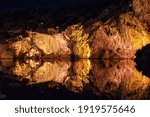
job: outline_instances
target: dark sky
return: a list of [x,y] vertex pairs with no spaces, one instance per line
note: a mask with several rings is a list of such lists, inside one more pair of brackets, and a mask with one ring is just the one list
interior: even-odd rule
[[2,12],[7,11],[22,10],[28,9],[39,8],[54,8],[63,6],[70,5],[85,3],[88,3],[98,1],[96,0],[1,0],[0,3],[0,11]]

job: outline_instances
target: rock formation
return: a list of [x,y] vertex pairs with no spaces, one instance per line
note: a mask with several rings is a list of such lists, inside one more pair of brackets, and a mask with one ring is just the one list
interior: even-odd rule
[[[121,7],[119,6],[110,6],[104,10],[94,19],[90,19],[84,23],[80,22],[76,24],[66,26],[66,29],[59,29],[59,27],[53,28],[50,27],[43,29],[43,27],[39,28],[39,27],[35,28],[34,31],[28,31],[26,36],[17,36],[13,38],[3,39],[3,35],[1,38],[6,44],[7,48],[5,51],[3,43],[0,47],[3,51],[1,58],[9,58],[21,56],[29,57],[36,56],[44,56],[48,58],[70,58],[71,54],[78,58],[134,58],[136,51],[140,49],[149,43],[149,12],[149,0],[145,2],[145,0],[131,0],[126,2],[129,4],[125,6],[126,12],[121,9],[116,9]],[[16,32],[14,28],[7,30],[7,32],[13,35],[17,34],[23,30],[23,29]],[[116,15],[112,13],[112,9],[116,10]],[[123,2],[124,1],[119,1],[123,8]],[[38,29],[39,30],[43,30],[43,33],[39,33]],[[44,30],[48,30],[44,33]],[[25,33],[26,31],[21,32]],[[9,40],[8,42],[5,40]],[[10,51],[7,50],[10,49]]]

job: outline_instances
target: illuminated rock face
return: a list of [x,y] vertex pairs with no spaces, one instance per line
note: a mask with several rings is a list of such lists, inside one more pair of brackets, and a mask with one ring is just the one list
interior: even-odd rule
[[[14,56],[19,57],[17,56],[23,55],[29,52],[31,48],[31,44],[28,40],[28,37],[27,39],[23,39],[12,43],[13,44],[10,44],[11,47],[10,48],[14,50],[14,54],[13,52]],[[8,45],[8,47],[9,47],[9,46]]]
[[46,34],[38,33],[34,32],[30,32],[28,37],[20,39],[19,41],[15,41],[10,43],[8,48],[12,49],[13,50],[12,54],[14,54],[14,56],[19,58],[20,56],[26,58],[31,58],[35,56],[39,57],[39,58],[43,57],[47,55],[47,57],[52,58],[69,58],[71,51],[68,46],[69,46],[67,39],[63,36],[63,34],[50,35]]
[[32,43],[36,45],[39,49],[43,51],[45,55],[54,55],[50,57],[56,58],[55,57],[65,58],[69,58],[69,57],[71,53],[71,51],[69,47],[68,48],[69,44],[69,40],[66,39],[64,35],[60,33],[52,35],[49,35],[37,33],[31,33],[31,37],[30,37],[32,41]]
[[[116,23],[109,21],[104,25],[102,25],[90,35],[89,33],[86,33],[82,26],[78,25],[74,25],[70,27],[67,28],[64,32],[52,35],[33,32],[30,32],[28,37],[20,39],[19,41],[15,41],[11,42],[8,44],[1,44],[0,46],[2,51],[1,52],[1,58],[13,58],[13,56],[17,57],[17,58],[21,57],[26,58],[38,57],[55,58],[70,58],[71,55],[74,55],[79,58],[134,58],[134,53],[135,55],[136,51],[140,49],[146,45],[150,43],[148,33],[136,18],[130,14],[127,13],[120,16],[120,21],[117,27]],[[116,29],[119,28],[120,32]]]
[[149,12],[150,6],[150,0],[132,0],[132,6],[134,11],[137,17],[138,16],[140,20],[140,21],[144,23],[145,22],[149,27],[150,19],[150,10]]
[[[10,52],[6,49],[0,45],[3,50],[1,54],[0,58],[6,58],[14,56],[18,57],[19,56],[23,56],[31,58],[32,57],[37,56],[41,57],[45,56],[47,58],[70,58],[71,55],[75,55],[78,58],[134,58],[136,51],[140,49],[146,45],[150,43],[149,34],[149,4],[150,0],[132,0],[127,9],[132,8],[132,10],[128,10],[125,12],[121,12],[116,14],[116,18],[113,16],[108,18],[107,16],[111,15],[110,9],[109,7],[103,10],[105,12],[100,13],[93,21],[90,19],[84,23],[79,23],[67,26],[65,29],[59,30],[57,26],[56,28],[49,27],[43,30],[49,30],[47,32],[43,31],[43,33],[36,32],[36,28],[33,32],[31,30],[28,34],[28,36],[20,38],[18,40],[14,41],[14,39],[9,39],[9,44],[5,44],[11,51]],[[17,34],[17,32],[10,31],[14,34]],[[106,17],[105,21],[103,21],[103,17]]]
[[[140,28],[138,29],[143,31],[141,32],[129,27],[125,24],[120,24],[121,29],[122,33],[118,33],[120,32],[115,29],[117,27],[112,27],[112,30],[109,23],[108,25],[103,25],[98,28],[92,35],[93,36],[89,36],[89,34],[84,32],[83,28],[79,26],[72,26],[70,30],[70,28],[66,29],[66,31],[61,33],[52,35],[33,32],[30,32],[30,33],[29,37],[23,38],[18,41],[14,41],[4,45],[2,43],[1,46],[2,51],[1,58],[13,58],[14,55],[17,58],[21,57],[26,58],[39,57],[39,58],[43,57],[48,58],[70,58],[71,55],[74,55],[79,58],[134,58],[134,55],[137,50],[142,48],[144,46],[149,43],[149,40],[148,35],[144,29]],[[124,20],[121,16],[121,21]],[[125,16],[122,17],[126,17],[126,14]]]
[[95,41],[93,41],[92,46],[92,54],[91,56],[95,58],[99,58],[97,57],[104,58],[133,58],[134,56],[133,48],[131,43],[120,36],[119,32],[114,33],[116,34],[110,35],[112,34],[107,34],[107,29],[103,26],[99,28],[96,32],[95,37]]
[[135,52],[150,43],[149,34],[148,30],[146,30],[146,28],[142,22],[140,22],[139,18],[134,16],[134,13],[130,12],[125,14],[124,14],[120,16],[120,27],[121,33],[126,40],[132,44],[133,51]]
[[84,59],[89,58],[90,58],[90,51],[91,51],[90,49],[88,37],[89,37],[89,34],[85,32],[84,27],[82,25],[78,24],[77,25],[73,25],[68,27],[65,31],[64,34],[70,38],[70,42],[72,43],[72,48],[71,46],[72,50],[72,53],[76,56],[80,58],[86,58]]

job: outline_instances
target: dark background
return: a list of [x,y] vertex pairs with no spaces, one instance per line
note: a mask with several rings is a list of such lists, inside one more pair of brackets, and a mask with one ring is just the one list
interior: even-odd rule
[[65,6],[70,5],[82,4],[87,3],[97,2],[106,1],[111,1],[109,0],[1,0],[0,3],[0,12],[14,11],[30,9],[39,8],[47,8],[51,9],[52,8],[56,8]]

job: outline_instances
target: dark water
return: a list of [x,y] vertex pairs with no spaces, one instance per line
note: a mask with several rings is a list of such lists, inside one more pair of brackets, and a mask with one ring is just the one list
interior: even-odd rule
[[137,64],[137,68],[140,72],[141,70],[143,74],[149,77],[150,77],[150,68],[149,70],[150,62],[150,44],[147,45],[137,52],[135,61]]
[[112,61],[108,60],[93,60],[83,59],[72,62],[68,60],[53,60],[37,61],[29,60],[25,62],[21,62],[16,60],[6,59],[2,59],[0,62],[0,98],[3,99],[85,99],[83,100],[90,99],[125,99],[123,100],[130,99],[150,99],[150,81],[149,77],[145,76],[139,72],[136,68],[136,63],[132,60],[116,60]]

